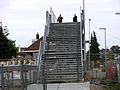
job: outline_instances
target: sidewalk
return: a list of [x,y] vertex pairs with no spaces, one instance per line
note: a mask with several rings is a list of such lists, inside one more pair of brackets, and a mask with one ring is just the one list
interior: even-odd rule
[[[47,86],[47,90],[90,90],[90,83],[88,82],[83,82],[81,83],[67,83],[53,84],[48,84]],[[43,90],[42,87],[42,85],[40,84],[31,84],[33,85],[29,85],[27,89],[28,90]]]

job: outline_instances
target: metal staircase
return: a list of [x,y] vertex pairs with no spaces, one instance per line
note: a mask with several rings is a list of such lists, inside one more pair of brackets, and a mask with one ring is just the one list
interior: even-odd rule
[[51,15],[47,14],[48,21],[46,26],[43,40],[41,43],[39,57],[38,66],[39,76],[39,81],[46,83],[49,82],[67,82],[82,81],[83,79],[84,61],[84,54],[85,50],[84,43],[84,35],[81,24],[80,22],[59,23],[50,22],[53,21],[49,18],[51,18]]
[[51,23],[50,25],[50,29],[49,34],[47,38],[47,43],[48,43],[46,47],[45,53],[46,57],[46,68],[47,82],[56,81],[78,81],[82,80],[82,72],[81,55],[81,47],[80,30],[80,23],[75,23],[71,22],[73,23]]

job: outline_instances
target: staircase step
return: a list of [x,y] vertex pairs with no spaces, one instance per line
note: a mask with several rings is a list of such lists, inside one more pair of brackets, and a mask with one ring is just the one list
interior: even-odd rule
[[46,38],[47,42],[46,46],[45,55],[46,72],[45,72],[47,76],[47,81],[64,80],[77,80],[82,78],[82,71],[81,54],[81,42],[80,26],[80,22],[76,22],[74,23],[51,23],[50,25],[50,29],[48,37]]

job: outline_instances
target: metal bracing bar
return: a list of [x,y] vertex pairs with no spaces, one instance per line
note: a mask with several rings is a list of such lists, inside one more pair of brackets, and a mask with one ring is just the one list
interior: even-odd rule
[[82,46],[83,42],[82,43],[83,39],[82,34],[83,34],[82,27],[83,22],[82,18],[83,20],[82,13],[80,13],[80,20],[81,18],[80,22],[81,20],[80,25],[80,33],[81,45],[80,43],[81,47],[81,58],[82,70],[82,79],[83,77],[83,48],[82,50],[83,44]]

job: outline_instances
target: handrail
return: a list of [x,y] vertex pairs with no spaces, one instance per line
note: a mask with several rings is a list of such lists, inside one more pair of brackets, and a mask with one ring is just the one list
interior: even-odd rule
[[[43,79],[42,78],[42,76],[40,76],[40,72],[42,72],[43,67],[42,69],[43,65],[44,60],[43,62],[42,59],[42,58],[45,53],[45,45],[47,44],[46,41],[47,36],[48,38],[49,32],[50,23],[56,23],[56,21],[57,21],[54,13],[52,9],[50,11],[50,14],[47,10],[46,15],[46,22],[44,34],[43,39],[40,43],[39,49],[38,62],[37,64],[38,68],[38,73],[39,71],[38,76],[38,80]],[[39,82],[40,81],[38,81],[38,82]]]

